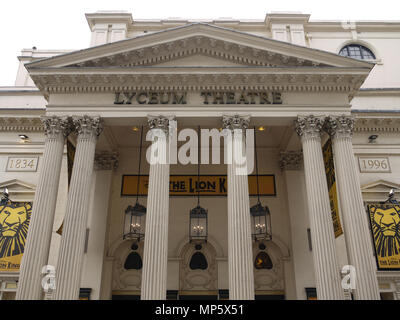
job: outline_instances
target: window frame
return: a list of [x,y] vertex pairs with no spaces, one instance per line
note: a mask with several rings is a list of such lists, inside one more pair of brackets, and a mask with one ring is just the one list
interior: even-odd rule
[[[375,53],[368,47],[362,44],[358,43],[348,43],[341,47],[341,49],[339,51],[339,55],[345,57],[351,58],[359,60],[368,61],[376,61],[377,59],[377,57]],[[354,56],[351,56],[350,53],[349,48],[351,47],[355,47],[359,49],[360,57],[362,58],[358,58]],[[365,50],[368,54],[372,56],[372,58],[368,58],[364,57],[364,55],[363,50]],[[341,54],[343,50],[345,50],[346,48],[347,55],[345,55]]]

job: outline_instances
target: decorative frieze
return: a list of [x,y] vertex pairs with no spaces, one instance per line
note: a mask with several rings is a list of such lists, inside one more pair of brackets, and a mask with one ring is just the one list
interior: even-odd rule
[[357,91],[365,79],[363,75],[342,75],[336,72],[329,74],[320,74],[318,70],[311,70],[313,75],[304,75],[305,69],[298,73],[286,74],[287,70],[280,70],[276,68],[252,73],[246,68],[246,73],[242,70],[238,70],[216,74],[192,72],[185,74],[158,72],[154,69],[151,75],[145,74],[146,70],[141,74],[120,74],[120,67],[112,73],[87,73],[71,67],[70,74],[55,75],[57,74],[36,75],[32,71],[31,76],[38,88],[45,93],[104,92],[159,91],[239,91],[243,90],[252,91],[309,92],[342,92],[351,93]]
[[354,132],[377,132],[392,133],[396,133],[400,132],[400,118],[357,118],[355,121]]
[[13,131],[36,132],[40,132],[44,131],[44,126],[39,117],[30,118],[24,117],[0,117],[0,131]]

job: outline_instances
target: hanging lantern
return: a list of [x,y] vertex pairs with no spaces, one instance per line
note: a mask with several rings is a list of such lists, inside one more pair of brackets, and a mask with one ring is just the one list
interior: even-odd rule
[[0,200],[0,205],[6,205],[9,201],[9,197],[8,188],[6,187],[4,187]]
[[123,239],[134,239],[138,241],[144,238],[145,230],[145,222],[146,208],[137,202],[134,206],[129,205],[125,211],[125,223]]
[[189,234],[190,242],[193,240],[200,240],[207,241],[208,227],[208,211],[200,206],[199,204],[198,206],[194,208],[190,211],[190,215]]
[[[200,204],[200,151],[199,149],[198,155],[198,159],[197,186],[197,206],[190,210],[189,233],[189,237],[191,243],[194,240],[207,241],[208,229],[208,210],[201,207]],[[198,148],[200,149],[200,132],[200,127],[198,127]]]
[[257,153],[256,136],[256,131],[254,127],[255,158],[256,164],[256,171],[257,193],[258,199],[257,204],[250,208],[250,212],[252,220],[252,236],[254,241],[265,240],[272,240],[271,219],[270,211],[268,206],[263,206],[260,201],[259,182],[259,178]]
[[257,204],[250,208],[250,212],[252,219],[252,236],[255,241],[262,240],[272,240],[271,223],[271,217],[269,208],[266,206],[264,207],[259,201]]
[[133,239],[139,242],[140,240],[144,238],[145,232],[145,222],[146,208],[138,202],[139,193],[140,179],[141,167],[142,144],[143,130],[143,126],[141,127],[140,146],[139,153],[138,176],[137,183],[136,202],[134,206],[129,205],[125,211],[125,221],[124,226],[123,239]]

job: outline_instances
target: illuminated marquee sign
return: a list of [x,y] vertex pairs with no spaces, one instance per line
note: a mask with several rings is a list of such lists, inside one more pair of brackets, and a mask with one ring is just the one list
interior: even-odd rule
[[[197,188],[197,175],[170,175],[170,196],[196,196],[198,192],[198,188],[201,196],[227,196],[227,175],[201,175]],[[275,179],[275,175],[259,175],[259,187],[261,196],[276,196]],[[137,189],[138,175],[123,175],[122,180],[122,187],[121,196],[137,196]],[[148,191],[149,175],[141,175],[139,183],[139,196],[147,196]],[[248,177],[249,185],[249,196],[257,196],[257,183],[255,174]]]
[[[201,104],[278,104],[282,104],[282,96],[280,92],[268,92],[246,91],[237,92],[227,91],[223,92],[211,91],[203,91],[199,93]],[[187,104],[188,96],[187,92],[167,92],[145,91],[139,91],[137,92],[115,92],[115,97],[114,104],[118,105],[123,104],[127,105],[134,104]]]

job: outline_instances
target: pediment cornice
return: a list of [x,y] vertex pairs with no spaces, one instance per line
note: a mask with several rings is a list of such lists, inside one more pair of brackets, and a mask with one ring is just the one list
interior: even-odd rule
[[168,42],[146,47],[113,54],[84,61],[67,66],[76,67],[91,67],[114,66],[148,66],[178,60],[184,57],[192,56],[198,54],[213,57],[222,60],[236,63],[240,65],[257,66],[327,66],[326,64],[297,57],[286,54],[278,53],[268,50],[264,50],[227,41],[205,36],[195,36]]

